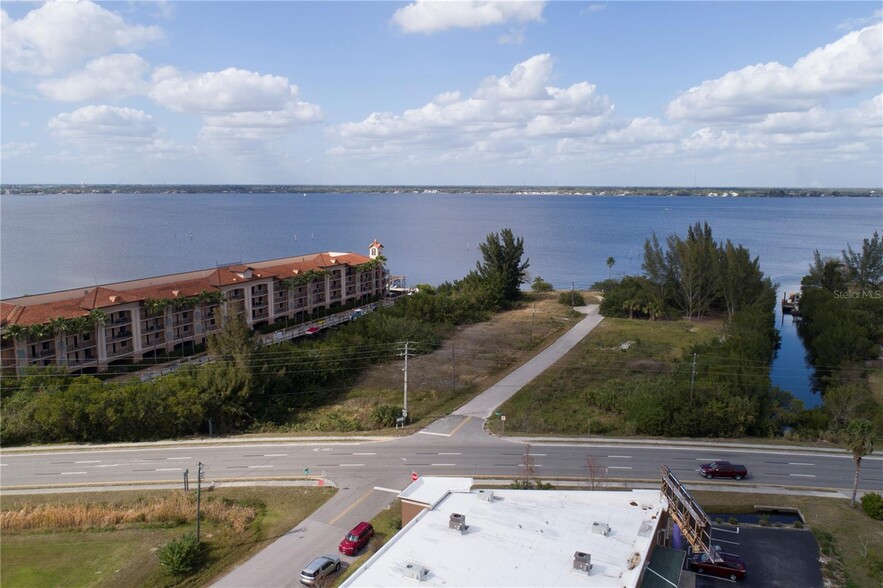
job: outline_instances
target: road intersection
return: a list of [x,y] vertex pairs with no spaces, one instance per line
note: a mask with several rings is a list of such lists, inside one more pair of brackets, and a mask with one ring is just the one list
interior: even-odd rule
[[[588,316],[546,350],[458,410],[408,437],[375,437],[291,439],[244,439],[199,443],[137,444],[122,446],[3,449],[0,455],[0,490],[5,493],[118,488],[145,485],[152,487],[180,486],[185,469],[195,476],[197,461],[206,464],[206,481],[218,484],[301,483],[335,485],[339,491],[307,519],[217,582],[217,586],[297,586],[299,570],[314,556],[335,550],[342,536],[360,520],[369,520],[392,503],[397,493],[410,483],[412,471],[422,475],[459,475],[510,481],[518,477],[528,443],[536,479],[587,483],[588,463],[603,470],[606,483],[658,485],[660,464],[666,464],[686,483],[721,489],[733,483],[700,481],[695,469],[703,462],[722,459],[745,464],[752,475],[736,485],[741,489],[770,492],[850,490],[854,466],[850,453],[840,450],[733,443],[694,443],[648,440],[499,438],[486,433],[485,420],[501,403],[560,358],[600,322],[596,307],[585,308]],[[870,456],[864,460],[861,488],[870,491],[883,490],[883,458]]]

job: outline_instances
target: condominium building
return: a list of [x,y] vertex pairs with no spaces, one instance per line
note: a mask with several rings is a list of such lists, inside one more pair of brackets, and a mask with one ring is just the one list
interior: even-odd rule
[[187,346],[204,343],[209,333],[218,328],[222,309],[243,311],[251,328],[282,322],[301,322],[334,309],[373,301],[386,293],[388,275],[384,267],[383,246],[375,240],[369,247],[369,256],[353,253],[327,252],[202,270],[9,299],[0,301],[0,326],[3,371],[21,373],[26,366],[60,366],[72,371],[105,371],[110,364],[143,360],[145,356],[169,353]]

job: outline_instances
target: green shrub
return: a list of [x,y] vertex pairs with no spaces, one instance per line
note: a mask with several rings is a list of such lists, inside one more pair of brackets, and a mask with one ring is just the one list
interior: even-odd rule
[[182,576],[187,574],[195,568],[198,560],[200,544],[194,533],[188,533],[177,539],[173,540],[161,547],[158,551],[158,556],[161,564],[169,574],[176,576]]
[[735,517],[730,517],[728,520],[729,524],[735,526],[736,526],[739,524],[739,520]]
[[396,424],[396,420],[401,414],[401,409],[395,406],[389,405],[379,405],[373,409],[370,416],[372,424],[378,428],[392,427]]
[[804,527],[803,521],[797,520],[793,523],[794,528],[801,529]]
[[880,579],[883,575],[883,557],[876,553],[869,551],[865,559],[866,567],[870,576],[875,579]]
[[585,300],[583,296],[580,292],[572,291],[567,291],[559,293],[558,302],[566,306],[585,306]]
[[866,515],[874,519],[883,520],[883,497],[879,494],[871,492],[864,495],[860,500],[862,509]]
[[834,537],[831,533],[817,528],[813,528],[812,531],[819,545],[820,552],[824,555],[829,556],[834,556],[837,552]]
[[770,522],[770,518],[768,514],[764,514],[760,516],[759,520],[759,524],[762,526],[769,526]]

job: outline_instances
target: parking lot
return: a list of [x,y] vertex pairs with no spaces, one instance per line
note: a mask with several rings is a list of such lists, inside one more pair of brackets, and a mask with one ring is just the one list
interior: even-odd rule
[[[712,534],[712,544],[719,545],[723,551],[738,554],[746,563],[746,579],[736,582],[723,578],[695,574],[695,588],[719,588],[735,584],[745,588],[773,588],[780,587],[823,588],[818,547],[812,532],[807,529],[743,526],[717,525]],[[681,586],[692,585],[690,576],[694,576],[693,572],[684,571]]]

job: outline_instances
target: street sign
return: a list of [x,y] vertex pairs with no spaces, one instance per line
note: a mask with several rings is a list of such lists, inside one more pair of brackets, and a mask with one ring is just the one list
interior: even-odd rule
[[411,476],[411,478],[412,482],[417,481],[418,477],[418,475],[416,471],[412,471]]
[[502,413],[498,411],[494,413],[496,417],[497,415],[498,417],[502,415]]
[[501,415],[501,421],[506,421],[506,417],[505,415]]

